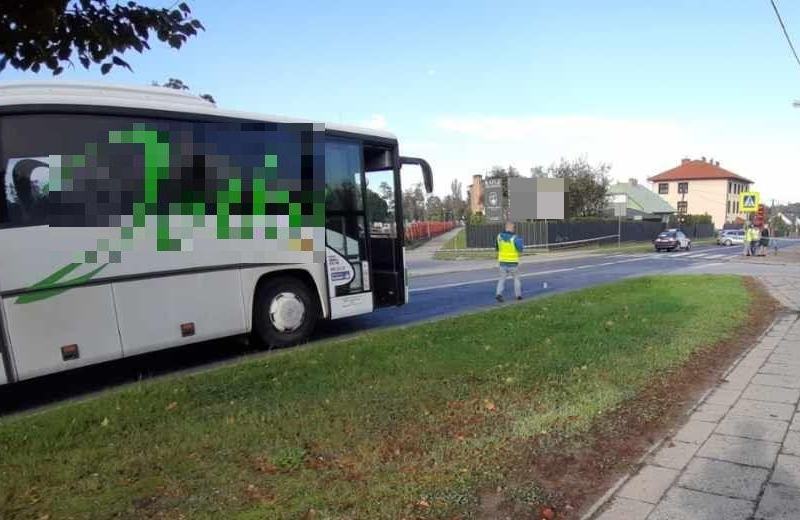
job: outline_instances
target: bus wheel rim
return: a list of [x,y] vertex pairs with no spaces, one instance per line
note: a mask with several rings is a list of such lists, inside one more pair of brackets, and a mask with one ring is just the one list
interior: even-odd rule
[[303,303],[294,293],[288,292],[283,292],[276,295],[271,301],[269,311],[269,318],[271,323],[275,329],[281,332],[292,332],[298,329],[303,323],[305,316],[305,307]]

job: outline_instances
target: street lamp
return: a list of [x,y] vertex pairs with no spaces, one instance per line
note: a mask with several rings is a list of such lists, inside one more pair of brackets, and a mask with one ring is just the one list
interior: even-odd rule
[[800,108],[800,101],[794,101],[793,103],[793,107],[798,108]]

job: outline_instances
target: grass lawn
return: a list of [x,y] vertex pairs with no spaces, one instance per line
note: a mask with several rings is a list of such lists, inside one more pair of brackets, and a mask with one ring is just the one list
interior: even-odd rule
[[[739,276],[669,276],[632,280],[406,328],[366,333],[355,339],[325,342],[313,348],[292,350],[201,373],[132,385],[84,402],[70,403],[36,415],[0,419],[0,518],[13,519],[189,518],[194,519],[339,519],[464,518],[476,509],[481,492],[505,483],[532,437],[551,439],[546,450],[583,442],[593,420],[632,398],[652,379],[681,364],[694,351],[726,339],[747,312],[751,300]],[[506,488],[512,499],[532,503],[547,495],[535,479]]]
[[454,237],[449,240],[442,246],[441,250],[463,249],[467,247],[466,240],[466,229],[461,229]]

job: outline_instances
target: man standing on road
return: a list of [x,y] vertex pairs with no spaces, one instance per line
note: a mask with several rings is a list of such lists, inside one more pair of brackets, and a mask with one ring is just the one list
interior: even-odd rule
[[524,246],[522,238],[515,234],[515,225],[511,222],[507,222],[505,226],[505,231],[500,233],[497,237],[496,242],[496,247],[501,272],[496,289],[496,298],[498,302],[503,302],[504,287],[506,278],[513,277],[515,295],[518,300],[522,300],[521,289],[521,284],[518,272],[519,258]]
[[760,235],[760,249],[759,256],[766,256],[768,250],[770,234],[769,231],[768,226],[765,224],[762,229]]
[[753,225],[750,228],[749,234],[750,256],[757,256],[757,249],[760,239],[760,234],[758,228]]

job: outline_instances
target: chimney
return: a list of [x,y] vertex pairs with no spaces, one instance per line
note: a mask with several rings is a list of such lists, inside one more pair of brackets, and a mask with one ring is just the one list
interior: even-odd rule
[[716,161],[715,164],[715,166],[719,167],[720,166],[720,162],[718,161]]
[[681,160],[681,164],[683,165],[687,164],[692,161],[688,158],[684,158]]
[[702,156],[702,162],[706,163],[704,162],[706,162],[706,157],[704,156]]

